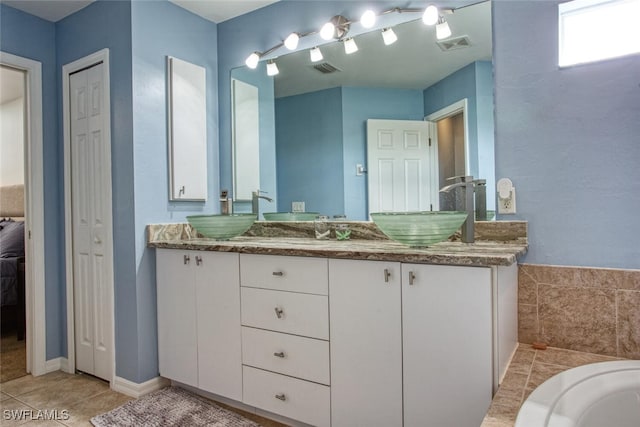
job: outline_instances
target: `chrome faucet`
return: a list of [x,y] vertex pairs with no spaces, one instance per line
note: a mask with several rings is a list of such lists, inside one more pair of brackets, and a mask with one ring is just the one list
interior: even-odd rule
[[256,216],[259,220],[259,199],[263,199],[269,202],[273,202],[273,199],[269,197],[259,194],[264,192],[258,189],[258,190],[252,192],[252,213],[256,215]]
[[460,181],[446,186],[440,189],[440,193],[447,193],[457,188],[461,188],[463,192],[463,196],[462,198],[464,205],[464,209],[467,213],[467,218],[462,226],[462,234],[461,238],[464,243],[474,243],[474,223],[475,219],[474,200],[474,189],[475,183],[472,176],[461,176],[449,178],[447,180],[460,179]]

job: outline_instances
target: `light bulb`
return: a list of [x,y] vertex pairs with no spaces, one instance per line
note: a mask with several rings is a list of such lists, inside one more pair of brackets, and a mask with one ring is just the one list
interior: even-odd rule
[[294,50],[297,48],[299,40],[299,36],[298,34],[294,32],[289,35],[284,41],[284,43],[285,47],[289,50]]
[[350,54],[354,53],[358,51],[358,47],[354,39],[353,38],[349,38],[344,41],[345,54]]
[[310,58],[312,62],[317,62],[322,60],[323,58],[323,56],[321,50],[317,47],[315,47],[310,50]]
[[376,19],[376,15],[372,10],[368,10],[363,13],[363,14],[360,21],[361,25],[365,28],[372,28],[375,23]]
[[436,37],[438,40],[445,39],[451,36],[452,33],[450,28],[448,24],[444,19],[445,18],[440,18],[439,22],[436,26]]
[[434,25],[438,22],[439,14],[437,7],[433,5],[429,5],[425,10],[425,11],[422,18],[424,24],[427,25]]
[[385,45],[390,45],[397,41],[398,38],[392,28],[387,28],[382,31],[383,40]]
[[254,69],[257,67],[260,57],[259,53],[258,52],[254,52],[246,59],[245,63],[250,69]]
[[276,63],[272,60],[270,60],[267,64],[267,75],[270,76],[274,76],[278,74],[279,72],[279,70]]
[[320,31],[320,36],[325,40],[330,40],[334,37],[335,27],[333,23],[329,22],[327,22],[322,28]]

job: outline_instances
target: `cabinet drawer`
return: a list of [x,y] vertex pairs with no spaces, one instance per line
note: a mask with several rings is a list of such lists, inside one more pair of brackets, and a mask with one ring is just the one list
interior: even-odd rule
[[329,385],[330,381],[329,366],[329,342],[321,340],[245,327],[242,327],[242,361],[244,365],[248,365],[323,384]]
[[330,425],[330,391],[329,387],[249,367],[243,366],[243,402],[247,404],[309,424],[321,427]]
[[243,326],[248,326],[327,340],[329,339],[328,305],[328,297],[324,296],[242,287],[241,292],[241,321]]
[[328,263],[326,259],[319,258],[242,254],[240,261],[241,286],[280,290],[322,295],[328,295]]

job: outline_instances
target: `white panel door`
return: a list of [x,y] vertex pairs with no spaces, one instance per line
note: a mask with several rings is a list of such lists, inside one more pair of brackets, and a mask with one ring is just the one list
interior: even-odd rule
[[404,427],[423,427],[427,419],[429,425],[441,427],[476,427],[481,424],[492,398],[492,315],[491,268],[402,264],[402,317]]
[[[329,265],[331,400],[331,426],[336,427],[376,427],[402,426],[402,345],[400,263],[371,261],[338,260],[330,259]],[[425,416],[423,423],[431,418]]]
[[[208,252],[193,252],[196,286],[197,340],[198,388],[238,401],[242,401],[242,365],[240,309],[239,254]],[[176,285],[181,284],[179,280]]]
[[111,204],[105,204],[103,195],[110,192],[109,170],[110,166],[109,144],[104,140],[105,128],[110,125],[104,119],[105,102],[102,63],[70,76],[71,140],[71,163],[74,293],[76,364],[77,369],[107,380],[111,380],[112,362],[112,350],[111,346],[113,305],[108,284],[112,282],[111,257],[110,253],[112,234],[110,222]]
[[431,147],[429,141],[429,123],[422,121],[381,120],[369,119],[367,123],[369,212],[414,211],[432,210],[437,200],[438,183],[433,180],[433,169],[437,168],[435,152],[435,146]]

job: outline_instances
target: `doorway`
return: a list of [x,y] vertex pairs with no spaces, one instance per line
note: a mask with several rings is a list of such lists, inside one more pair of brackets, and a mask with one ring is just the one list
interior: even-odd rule
[[[24,324],[25,328],[24,339],[25,371],[37,376],[47,372],[46,354],[45,299],[44,283],[45,279],[44,222],[44,197],[42,129],[43,125],[42,108],[42,66],[40,62],[4,52],[0,52],[0,65],[3,69],[16,72],[18,83],[12,83],[13,86],[21,86],[22,97],[23,101],[10,107],[16,113],[21,112],[21,118],[17,119],[15,114],[11,116],[22,123],[16,123],[14,134],[11,138],[20,139],[22,143],[22,150],[14,149],[11,160],[22,165],[12,165],[18,168],[23,177],[23,186],[18,191],[19,196],[10,197],[22,199],[15,205],[22,210],[6,216],[23,217],[24,273],[21,277],[24,281],[24,293],[19,297],[24,299]],[[21,130],[21,137],[16,133]],[[3,202],[3,207],[10,204]]]
[[81,371],[111,382],[115,373],[114,359],[113,260],[113,251],[110,118],[109,75],[108,48],[63,67],[63,101],[65,156],[65,235],[67,267],[67,307],[68,359],[69,371]]

